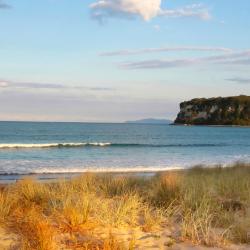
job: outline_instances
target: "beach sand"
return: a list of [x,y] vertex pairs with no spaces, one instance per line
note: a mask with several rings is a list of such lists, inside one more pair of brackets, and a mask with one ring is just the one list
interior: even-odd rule
[[[231,250],[250,250],[250,245],[238,245],[232,244],[225,247],[211,247],[196,245],[189,242],[179,242],[175,240],[175,235],[179,234],[176,229],[172,230],[168,229],[164,229],[151,233],[145,233],[138,229],[135,229],[131,231],[127,230],[117,230],[113,229],[112,234],[119,239],[124,242],[129,242],[133,237],[137,243],[133,249],[142,250],[146,249],[151,250],[213,250],[220,250],[224,249]],[[0,227],[0,250],[16,250],[21,249],[20,244],[20,237]],[[76,249],[73,247],[67,247],[64,245],[59,246],[59,243],[57,249],[63,250],[67,250]],[[130,249],[128,244],[124,244],[126,249]],[[103,232],[100,233],[102,237],[105,236]],[[67,234],[61,237],[67,238]],[[83,248],[77,248],[80,249],[85,249]]]

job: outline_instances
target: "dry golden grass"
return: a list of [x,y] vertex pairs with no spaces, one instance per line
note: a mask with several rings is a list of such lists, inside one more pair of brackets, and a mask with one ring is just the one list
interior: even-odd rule
[[52,226],[47,218],[46,218],[40,213],[38,208],[33,207],[30,209],[22,210],[18,211],[16,210],[14,215],[12,219],[13,219],[13,223],[10,228],[19,235],[21,243],[21,249],[25,249],[50,250],[57,249],[54,243],[53,238],[55,234],[55,230]]
[[8,218],[11,212],[12,205],[13,203],[11,198],[8,194],[4,192],[0,192],[0,224],[4,223]]
[[126,242],[110,232],[114,229],[126,230],[135,229],[147,232],[163,230],[166,225],[173,221],[179,224],[181,229],[181,239],[188,240],[196,244],[201,244],[209,246],[220,246],[229,242],[242,243],[250,243],[249,233],[250,229],[250,166],[243,164],[238,164],[230,168],[204,168],[198,167],[184,171],[175,171],[158,174],[152,177],[138,177],[126,175],[100,175],[87,174],[71,180],[59,180],[54,183],[39,183],[31,179],[26,179],[17,183],[9,185],[0,190],[0,223],[12,232],[17,234],[21,243],[21,249],[38,249],[43,250],[64,249],[81,249],[106,250],[135,249],[135,243],[136,239]]
[[182,176],[180,173],[174,172],[167,172],[169,173],[161,174],[155,178],[151,185],[151,187],[149,191],[151,191],[151,199],[152,203],[159,207],[166,207],[173,203],[175,201],[179,200],[180,196],[180,190],[181,186]]

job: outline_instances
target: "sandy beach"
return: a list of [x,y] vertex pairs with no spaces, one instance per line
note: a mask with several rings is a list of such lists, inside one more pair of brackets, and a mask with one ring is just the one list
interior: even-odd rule
[[239,164],[229,168],[204,168],[198,167],[188,170],[177,170],[152,174],[138,173],[115,174],[109,173],[87,173],[80,176],[73,176],[66,178],[48,178],[44,181],[40,181],[29,176],[15,183],[1,184],[0,191],[0,210],[1,214],[0,239],[0,249],[42,249],[46,250],[59,249],[125,249],[178,249],[183,250],[224,249],[241,250],[250,249],[250,240],[249,236],[250,202],[249,192],[250,184],[250,165]]

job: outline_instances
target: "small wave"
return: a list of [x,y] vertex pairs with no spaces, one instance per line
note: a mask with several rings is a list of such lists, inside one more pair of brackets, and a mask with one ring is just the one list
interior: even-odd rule
[[72,147],[76,147],[93,146],[107,146],[111,144],[109,143],[98,142],[94,142],[92,143],[53,143],[35,144],[0,144],[0,149],[14,149],[31,148],[57,148]]
[[135,144],[137,143],[133,144],[125,144],[113,143],[109,145],[115,147],[214,147],[223,146],[227,146],[227,144],[212,144],[214,143],[208,144]]

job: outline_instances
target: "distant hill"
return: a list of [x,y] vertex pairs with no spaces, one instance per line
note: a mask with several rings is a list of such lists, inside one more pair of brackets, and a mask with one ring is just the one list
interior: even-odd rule
[[199,98],[188,101],[182,102],[180,105],[180,110],[175,121],[175,124],[203,125],[245,125],[250,126],[250,96],[240,95],[242,96],[224,97],[220,97],[205,99],[207,98]]
[[127,121],[124,123],[140,124],[169,124],[173,123],[173,121],[166,119],[159,119],[149,118],[147,119],[143,119],[132,121]]

